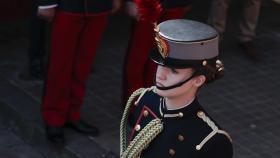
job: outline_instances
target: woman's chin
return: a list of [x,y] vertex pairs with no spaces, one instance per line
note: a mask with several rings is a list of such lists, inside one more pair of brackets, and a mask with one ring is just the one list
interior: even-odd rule
[[161,90],[157,88],[156,91],[156,93],[160,96],[164,97],[168,97],[169,95],[168,96],[169,93],[165,90]]

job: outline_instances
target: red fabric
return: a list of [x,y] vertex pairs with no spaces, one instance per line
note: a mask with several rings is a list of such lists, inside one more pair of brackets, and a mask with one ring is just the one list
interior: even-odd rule
[[73,121],[78,121],[80,118],[80,108],[83,102],[83,99],[85,95],[85,90],[86,82],[89,76],[93,60],[97,47],[99,44],[103,33],[107,25],[108,15],[88,16],[86,17],[82,14],[70,14],[66,12],[59,11],[56,16],[53,23],[51,42],[51,50],[49,60],[49,65],[46,84],[45,87],[45,93],[42,105],[42,112],[44,120],[48,125],[59,126],[64,124],[66,120]]
[[142,20],[148,21],[152,23],[156,23],[159,19],[161,15],[163,10],[162,7],[161,2],[160,4],[159,0],[134,0],[134,1],[136,4],[140,17],[141,21]]
[[0,20],[18,19],[27,17],[27,16],[31,14],[32,1],[35,1],[33,0],[0,0]]
[[[144,105],[141,111],[140,115],[137,120],[135,124],[132,125],[138,125],[139,125],[141,120],[144,119],[142,118],[146,116],[144,116],[144,112],[146,109],[149,113],[153,118],[153,119],[157,119],[158,117],[150,108]],[[131,142],[133,137],[134,135],[135,137],[135,133],[136,131],[135,126],[134,127],[130,133],[128,138],[129,142]]]
[[[130,43],[125,61],[124,67],[123,88],[123,101],[124,106],[129,96],[136,90],[142,87],[149,87],[153,85],[154,76],[156,71],[156,64],[149,59],[148,55],[153,46],[155,46],[155,42],[154,37],[155,37],[153,24],[146,21],[140,21],[136,22],[134,28],[133,26],[132,35],[130,41]],[[184,7],[178,8],[169,9],[164,12],[162,16],[162,21],[170,19],[178,19],[183,17],[185,13],[189,11],[191,7]]]

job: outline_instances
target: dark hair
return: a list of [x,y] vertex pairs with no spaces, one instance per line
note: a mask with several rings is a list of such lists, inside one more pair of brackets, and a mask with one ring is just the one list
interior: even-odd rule
[[223,77],[224,73],[224,67],[223,63],[219,60],[209,60],[208,59],[207,64],[206,64],[196,69],[197,75],[204,75],[206,77],[206,81],[205,83],[207,84],[212,82]]

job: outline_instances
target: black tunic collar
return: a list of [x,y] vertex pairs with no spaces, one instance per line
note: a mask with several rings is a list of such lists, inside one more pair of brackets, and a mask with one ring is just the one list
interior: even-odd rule
[[201,111],[202,109],[202,108],[199,103],[196,97],[193,101],[193,102],[186,106],[182,108],[173,110],[168,110],[166,107],[165,101],[161,96],[160,101],[160,105],[159,107],[160,115],[165,118],[184,118],[196,115],[198,111]]

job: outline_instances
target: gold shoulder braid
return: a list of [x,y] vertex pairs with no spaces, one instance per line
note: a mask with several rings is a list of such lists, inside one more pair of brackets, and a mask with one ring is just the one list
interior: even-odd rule
[[120,157],[123,158],[136,158],[140,156],[143,150],[147,148],[150,143],[163,129],[163,124],[162,124],[160,119],[154,119],[139,132],[136,137],[132,140],[130,144]]
[[121,156],[124,151],[127,145],[126,131],[127,121],[129,113],[131,106],[132,101],[139,95],[141,95],[141,93],[143,93],[145,89],[143,88],[141,88],[139,89],[134,92],[133,93],[129,98],[126,104],[126,106],[124,110],[120,125],[120,154]]
[[148,147],[149,143],[163,130],[163,125],[160,119],[156,119],[152,120],[149,124],[144,127],[130,143],[128,147],[127,146],[127,140],[126,133],[127,121],[132,102],[138,95],[140,95],[138,99],[134,104],[138,104],[140,100],[147,91],[155,91],[155,87],[150,87],[152,88],[146,88],[148,89],[141,88],[135,91],[129,98],[127,103],[121,120],[120,131],[120,154],[121,158],[135,158],[139,157],[141,153],[144,149]]
[[200,144],[196,146],[196,150],[200,150],[207,141],[209,141],[216,133],[223,134],[232,142],[232,140],[229,134],[226,132],[222,130],[218,129],[218,128],[214,123],[214,122],[210,120],[210,118],[206,116],[204,112],[200,111],[197,114],[197,116],[203,120],[203,121],[207,123],[208,126],[212,128],[213,131],[206,137],[203,140]]

